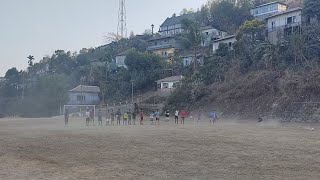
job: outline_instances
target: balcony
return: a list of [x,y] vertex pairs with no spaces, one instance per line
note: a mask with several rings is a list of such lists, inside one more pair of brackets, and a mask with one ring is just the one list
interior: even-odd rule
[[148,51],[152,51],[162,49],[174,48],[174,44],[173,43],[169,43],[167,44],[153,45],[148,46],[147,49]]
[[287,23],[285,26],[285,28],[289,28],[296,27],[301,25],[301,22],[296,22],[292,23]]

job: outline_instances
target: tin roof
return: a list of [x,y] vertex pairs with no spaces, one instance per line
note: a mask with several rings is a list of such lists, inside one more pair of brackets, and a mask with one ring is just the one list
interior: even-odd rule
[[172,82],[181,81],[183,78],[183,76],[173,76],[169,77],[166,78],[162,79],[161,79],[155,82],[158,82],[156,83],[163,82]]
[[280,2],[276,1],[274,2],[273,2],[262,4],[253,8],[254,9],[259,8],[265,6],[267,6],[273,4],[281,4],[287,6],[287,4]]
[[80,85],[76,87],[73,89],[69,91],[72,92],[83,92],[96,93],[100,93],[100,88],[96,86],[90,86]]
[[222,41],[227,39],[231,39],[237,37],[234,35],[229,35],[231,36],[226,36],[218,39],[212,42],[217,42]]
[[182,20],[186,19],[195,20],[197,13],[189,13],[191,14],[186,14],[178,16],[174,16],[170,18],[167,18],[160,27],[169,26],[179,24],[183,23],[182,22]]
[[269,16],[265,19],[267,19],[281,15],[296,11],[302,11],[302,8],[301,7],[297,7],[295,8],[289,9],[285,11],[280,12]]

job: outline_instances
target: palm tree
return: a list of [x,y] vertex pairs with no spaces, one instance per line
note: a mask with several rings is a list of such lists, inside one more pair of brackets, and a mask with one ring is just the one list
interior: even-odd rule
[[30,55],[26,58],[30,59],[28,60],[28,64],[30,67],[34,65],[33,64],[34,56]]

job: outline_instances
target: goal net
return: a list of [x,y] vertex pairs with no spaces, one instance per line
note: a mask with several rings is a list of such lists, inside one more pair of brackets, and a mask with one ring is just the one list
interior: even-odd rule
[[68,114],[70,119],[71,118],[81,118],[85,117],[86,110],[87,111],[93,111],[94,113],[94,117],[96,114],[96,105],[64,105],[63,114],[69,113]]

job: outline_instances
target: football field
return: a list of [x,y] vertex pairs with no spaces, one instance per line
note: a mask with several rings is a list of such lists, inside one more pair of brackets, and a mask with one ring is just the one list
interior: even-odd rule
[[212,126],[205,122],[198,124],[188,121],[183,125],[176,125],[172,122],[166,123],[162,121],[160,126],[150,125],[148,121],[142,126],[110,126],[106,127],[92,126],[86,127],[84,120],[77,119],[70,119],[70,127],[65,127],[62,119],[52,118],[50,119],[0,119],[0,179],[139,179],[254,179],[320,179],[320,130],[316,127],[313,131],[305,124],[287,124],[247,121],[240,122],[228,120],[221,120],[216,124]]

